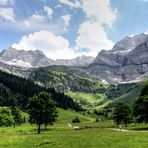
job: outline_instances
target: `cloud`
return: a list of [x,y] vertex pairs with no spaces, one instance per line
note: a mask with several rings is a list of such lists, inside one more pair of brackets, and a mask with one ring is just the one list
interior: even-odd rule
[[92,0],[94,1],[90,0],[82,0],[82,8],[83,10],[86,14],[87,19],[88,19],[92,21],[92,20],[100,24],[101,25],[105,24],[111,28],[113,24],[116,20],[117,16],[117,10],[113,10],[111,7],[110,0]]
[[11,46],[14,48],[20,50],[22,49],[27,50],[34,50],[38,49],[42,51],[46,56],[52,59],[68,59],[76,57],[76,54],[73,49],[69,48],[69,44],[68,40],[67,40],[61,36],[56,35],[51,32],[47,31],[38,31],[40,32],[35,32],[33,33],[22,37],[19,43],[15,43]]
[[53,11],[50,7],[44,6],[44,10],[47,14],[49,18],[51,18],[53,13]]
[[7,21],[15,22],[15,16],[14,12],[12,8],[0,8],[0,18],[1,18]]
[[61,17],[63,20],[66,27],[68,26],[71,19],[71,16],[69,14],[65,15],[61,16]]
[[148,0],[138,0],[144,2],[148,2]]
[[60,3],[70,6],[72,8],[77,8],[81,7],[81,5],[79,1],[77,0],[76,1],[75,3],[74,3],[69,0],[59,0]]
[[70,6],[72,8],[81,8],[84,12],[86,14],[86,18],[92,21],[99,23],[100,25],[104,25],[104,24],[111,28],[114,22],[116,21],[117,17],[117,9],[112,9],[110,2],[110,0],[81,0],[81,2],[77,0],[75,3],[70,1],[71,0],[59,0],[60,3]]
[[78,35],[76,41],[76,45],[78,49],[89,49],[87,54],[94,56],[96,56],[98,53],[99,52],[103,49],[111,49],[114,44],[111,40],[109,40],[103,28],[103,27],[100,26],[96,23],[92,23],[87,21],[83,23],[82,23],[79,28],[78,33]]
[[47,15],[41,15],[37,12],[33,13],[31,16],[24,18],[26,19],[20,20],[15,20],[15,23],[12,23],[12,21],[7,21],[7,22],[0,19],[0,30],[5,30],[9,31],[13,32],[12,31],[16,33],[17,32],[28,32],[26,33],[30,32],[34,32],[42,30],[52,30],[52,32],[57,33],[61,33],[63,28],[63,24],[62,26],[60,22],[49,21],[49,19]]
[[12,5],[15,3],[15,0],[0,0],[0,4],[1,6]]

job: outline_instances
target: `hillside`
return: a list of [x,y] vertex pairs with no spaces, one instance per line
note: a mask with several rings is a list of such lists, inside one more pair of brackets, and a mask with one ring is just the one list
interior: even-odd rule
[[69,108],[77,110],[81,109],[81,107],[76,103],[70,97],[65,95],[62,93],[56,92],[54,88],[46,88],[35,83],[34,82],[22,77],[11,74],[0,70],[0,105],[5,106],[13,106],[13,105],[23,108],[21,109],[26,109],[26,107],[28,103],[29,98],[40,92],[45,91],[50,93],[52,98],[56,103],[58,107],[65,108]]
[[77,67],[56,66],[50,66],[48,67],[35,69],[30,73],[31,74],[27,77],[31,80],[39,83],[42,84],[47,87],[53,87],[58,91],[63,92],[67,91],[80,92],[90,93],[95,92],[101,93],[105,91],[105,88],[108,87],[101,82],[95,79],[84,73],[84,72],[81,68]]
[[58,91],[63,92],[69,96],[80,105],[84,107],[82,108],[89,109],[96,109],[111,108],[118,102],[123,102],[128,104],[132,104],[138,96],[140,92],[142,85],[142,83],[129,83],[114,85],[110,85],[104,84],[98,80],[92,77],[87,75],[83,72],[81,68],[76,67],[56,66],[49,66],[51,67],[40,68],[33,70],[29,76],[29,79],[47,87],[53,87]]

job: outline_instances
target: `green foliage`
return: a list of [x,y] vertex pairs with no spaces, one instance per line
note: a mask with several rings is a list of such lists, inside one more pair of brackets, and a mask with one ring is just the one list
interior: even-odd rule
[[35,83],[25,78],[20,77],[15,75],[4,72],[0,70],[0,105],[3,106],[9,106],[11,107],[16,106],[21,108],[22,109],[26,109],[26,105],[28,104],[28,98],[33,96],[38,93],[43,91],[47,92],[51,94],[51,98],[55,101],[58,107],[65,108],[69,108],[77,110],[81,110],[81,107],[76,103],[69,97],[60,92],[56,92],[54,88],[46,88]]
[[78,116],[72,120],[72,123],[79,123],[80,121],[80,119],[78,117]]
[[11,113],[11,109],[8,107],[0,107],[0,126],[8,126],[6,127],[13,125],[14,123],[14,119],[12,114]]
[[108,104],[105,108],[113,108],[115,107],[117,103],[121,102],[127,104],[132,105],[134,102],[138,97],[140,93],[142,87],[142,83],[130,83],[126,84],[120,84],[116,86],[112,85],[108,87],[108,90],[106,94],[108,99],[111,99],[112,101],[112,102]]
[[21,111],[16,107],[11,107],[11,112],[14,118],[14,123],[15,125],[18,124],[20,125],[23,121],[22,122],[22,118]]
[[142,123],[143,122],[148,123],[148,82],[147,82],[142,89],[139,97],[135,102],[133,106],[133,114],[136,118],[136,120],[138,123]]
[[38,126],[38,135],[40,132],[40,127],[43,123],[45,125],[45,129],[49,124],[51,125],[56,121],[57,113],[55,103],[51,100],[51,96],[47,93],[46,92],[42,92],[37,95],[36,95],[30,99],[28,107],[28,112],[30,116],[29,117],[29,122],[32,123],[36,123]]
[[107,86],[105,85],[101,82],[85,74],[77,67],[78,68],[74,68],[63,66],[48,66],[50,67],[41,68],[34,70],[29,76],[30,79],[34,81],[38,82],[46,86],[47,87],[53,87],[58,91],[63,92],[69,90],[73,91],[74,92],[82,92],[93,93],[91,92],[104,93],[105,91]]
[[129,106],[125,104],[121,103],[118,103],[115,108],[113,114],[113,118],[114,122],[118,125],[124,123],[127,127],[128,122],[129,124],[131,120],[131,110]]

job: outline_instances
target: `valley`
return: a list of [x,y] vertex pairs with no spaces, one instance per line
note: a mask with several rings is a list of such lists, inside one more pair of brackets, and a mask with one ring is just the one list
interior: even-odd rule
[[[148,84],[147,80],[148,76],[147,43],[148,35],[144,34],[142,34],[132,37],[127,37],[120,41],[109,51],[102,50],[95,59],[91,58],[87,61],[88,58],[84,56],[69,60],[59,60],[53,61],[48,58],[39,50],[33,51],[26,51],[22,50],[18,51],[16,49],[10,48],[0,53],[0,110],[10,110],[10,112],[14,111],[15,113],[10,127],[0,126],[0,135],[1,139],[0,143],[0,147],[14,147],[18,148],[22,147],[26,148],[31,147],[59,147],[63,148],[76,147],[94,147],[106,148],[110,147],[114,148],[123,147],[134,148],[132,147],[143,148],[147,147],[147,114],[145,113],[147,110],[147,89]],[[45,127],[49,125],[47,130],[44,130],[44,123],[41,123],[41,134],[37,135],[36,132],[38,129],[39,121],[42,111],[48,111],[44,107],[42,103],[51,103],[50,102],[44,102],[47,98],[41,98],[41,103],[35,104],[40,94],[49,96],[49,97],[55,104],[55,112],[59,116],[55,116],[54,123],[46,122]],[[115,114],[116,109],[124,109],[120,111],[117,110],[117,114],[121,112],[121,117],[126,116],[126,118],[118,121]],[[34,108],[29,112],[30,100],[36,99],[32,106],[39,108]],[[41,109],[40,116],[31,119],[31,111],[32,111],[34,115],[38,114]],[[139,105],[139,102],[144,104],[141,112]],[[47,121],[48,117],[43,117],[41,121]],[[142,111],[146,114],[139,115]],[[126,112],[122,116],[122,112]],[[145,99],[144,101],[140,99]]]

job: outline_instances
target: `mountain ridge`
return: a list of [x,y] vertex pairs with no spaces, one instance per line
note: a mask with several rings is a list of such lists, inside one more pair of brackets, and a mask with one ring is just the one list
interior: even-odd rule
[[47,58],[45,54],[42,51],[38,50],[27,50],[29,51],[21,50],[17,50],[13,48],[10,47],[10,48],[3,50],[0,54],[0,61],[6,64],[11,65],[19,66],[28,68],[39,67],[44,67],[52,65],[56,65],[73,66],[86,66],[93,62],[94,58],[90,56],[89,57],[85,56],[81,56],[71,59],[61,59],[53,60],[49,58]]
[[[120,83],[124,83],[140,81],[147,77],[148,77],[148,34],[141,33],[143,34],[132,36],[134,37],[126,37],[120,41],[116,43],[112,49],[108,51],[104,50],[101,51],[96,58],[93,63],[86,67],[86,71],[95,76],[99,79],[103,81],[105,80],[106,81],[112,84]],[[129,42],[129,40],[131,41],[133,42]]]

